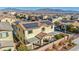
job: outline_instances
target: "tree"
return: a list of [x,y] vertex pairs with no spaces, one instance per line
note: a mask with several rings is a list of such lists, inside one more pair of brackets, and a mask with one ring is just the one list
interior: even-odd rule
[[7,12],[3,12],[3,14],[7,14]]
[[72,31],[72,28],[75,27],[71,24],[70,24],[68,25],[67,26],[67,31]]
[[60,23],[59,21],[55,21],[54,23],[57,27]]
[[67,20],[67,18],[63,18],[63,20]]
[[70,20],[74,20],[74,18],[75,17],[71,16]]
[[27,51],[28,50],[26,46],[22,44],[20,44],[20,46],[16,49],[19,51]]
[[26,19],[26,15],[22,14],[18,15],[19,14],[15,14],[15,17],[21,19]]
[[66,34],[58,34],[56,35],[53,36],[57,39],[60,39],[66,36],[64,35]]
[[79,28],[78,27],[74,27],[71,23],[70,25],[67,25],[67,31],[74,33],[79,33]]

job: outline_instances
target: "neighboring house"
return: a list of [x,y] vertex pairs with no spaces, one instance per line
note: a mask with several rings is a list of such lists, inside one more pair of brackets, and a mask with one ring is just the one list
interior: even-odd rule
[[65,15],[63,19],[65,18],[65,20],[70,20],[70,19],[72,15]]
[[71,24],[76,27],[79,27],[79,20],[62,20],[61,23],[64,24],[68,24],[66,25]]
[[72,23],[71,24],[76,27],[79,27],[79,21],[77,21],[79,20],[75,21]]
[[16,18],[12,16],[8,17],[7,16],[3,16],[0,18],[0,22],[7,22],[11,24],[17,20]]
[[12,32],[13,30],[9,23],[4,22],[0,22],[0,50],[4,50],[13,49],[13,36]]
[[8,13],[12,15],[15,15],[17,13],[14,11],[9,11]]
[[[54,26],[50,21],[46,20],[44,21],[40,21],[28,22],[24,22],[20,21],[22,22],[18,21],[13,24],[14,32],[14,33],[18,39],[22,42],[26,42],[26,44],[31,43],[31,44],[35,44],[39,42],[39,39],[34,36],[36,36],[40,33],[42,32],[45,33],[49,33],[54,32]],[[32,45],[32,47],[33,47],[33,46]]]
[[56,21],[60,21],[64,18],[62,17],[58,17],[56,18],[52,18],[52,23],[54,23]]
[[48,15],[44,15],[43,18],[43,19],[47,19],[49,16]]
[[7,22],[11,24],[17,20],[16,18],[4,17],[6,18],[2,18],[0,21],[1,22]]

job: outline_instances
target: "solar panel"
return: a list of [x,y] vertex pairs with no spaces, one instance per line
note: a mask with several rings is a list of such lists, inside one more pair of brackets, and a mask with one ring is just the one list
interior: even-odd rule
[[46,23],[48,25],[52,24],[51,21],[44,21],[41,23]]
[[38,23],[29,23],[28,24],[24,24],[22,25],[26,28],[34,28],[38,27]]
[[61,22],[67,23],[68,22],[74,22],[74,20],[62,20]]

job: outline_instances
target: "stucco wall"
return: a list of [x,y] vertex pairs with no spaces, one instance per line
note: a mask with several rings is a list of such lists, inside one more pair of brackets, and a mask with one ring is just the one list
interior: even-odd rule
[[8,32],[8,37],[4,38],[1,38],[0,41],[0,47],[11,46],[13,46],[13,36],[12,31],[1,31],[4,32]]
[[9,18],[5,18],[0,21],[2,22],[9,22],[11,24],[17,20],[15,19]]
[[39,29],[35,29],[31,30],[34,32],[30,34],[28,34],[28,31],[25,31],[25,38],[29,39],[34,37],[41,32],[41,29],[37,28]]
[[35,50],[36,51],[44,51],[49,48],[50,49],[52,49],[53,45],[53,44],[58,45],[59,43],[60,42],[67,39],[67,36],[63,38],[53,42],[46,45]]
[[[16,30],[17,35],[16,33],[16,37],[20,40],[24,40],[25,38],[25,33],[24,35],[25,32],[22,27],[18,25],[15,27],[19,28]],[[24,33],[22,32],[24,31]],[[20,30],[19,31],[19,29],[20,29]]]
[[42,27],[43,28],[44,27],[45,28],[45,32],[44,30],[43,32],[48,33],[55,31],[54,30],[54,26],[51,30],[51,26],[45,27],[46,26],[43,26],[41,27],[36,29],[32,29],[33,33],[32,34],[28,34],[28,33],[27,29],[25,32],[25,36],[27,39],[35,37],[35,36],[41,32],[42,32]]
[[12,31],[0,31],[1,32],[8,32],[8,37],[4,38],[1,38],[0,41],[5,41],[3,40],[7,41],[5,40],[9,41],[13,40],[13,36]]

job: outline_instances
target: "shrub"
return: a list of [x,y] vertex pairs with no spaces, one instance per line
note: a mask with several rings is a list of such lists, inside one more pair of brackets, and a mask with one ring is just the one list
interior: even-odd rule
[[54,23],[57,27],[60,23],[59,21],[55,21]]
[[3,50],[6,51],[11,51],[11,49],[5,49],[7,50]]
[[27,47],[22,44],[20,44],[20,46],[16,49],[19,51],[27,51],[28,50]]
[[58,34],[53,36],[57,39],[60,39],[66,36],[63,34]]

